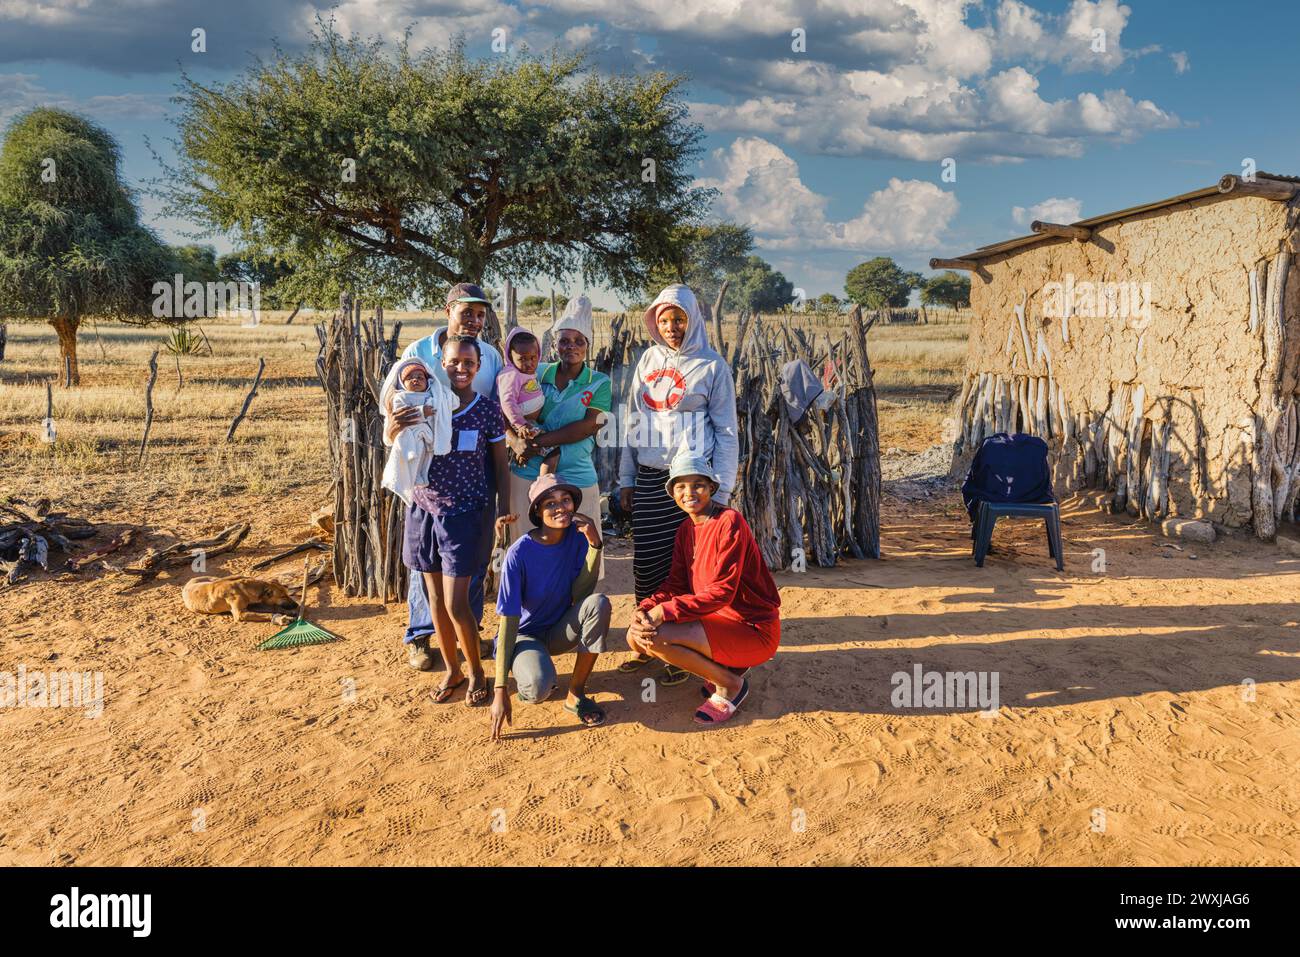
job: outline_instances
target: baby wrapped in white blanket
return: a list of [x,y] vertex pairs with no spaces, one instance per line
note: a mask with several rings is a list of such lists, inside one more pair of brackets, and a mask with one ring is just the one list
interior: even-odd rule
[[[414,488],[427,486],[427,475],[431,456],[448,454],[451,446],[451,419],[457,400],[448,388],[437,381],[422,360],[411,358],[396,363],[390,371],[381,390],[380,405],[385,417],[385,443],[391,445],[381,484],[410,507]],[[418,424],[404,428],[389,443],[387,433],[388,422],[395,413],[408,408],[421,408],[424,417]]]

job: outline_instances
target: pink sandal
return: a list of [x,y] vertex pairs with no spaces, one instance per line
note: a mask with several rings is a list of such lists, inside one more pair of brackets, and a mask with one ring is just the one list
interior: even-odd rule
[[718,693],[712,694],[706,702],[695,712],[694,721],[699,724],[711,725],[723,723],[732,717],[749,692],[749,684],[747,678],[743,683],[741,688],[734,699],[729,699]]
[[[712,682],[706,680],[701,689],[702,697],[707,699],[715,693],[716,689]],[[738,668],[727,666],[729,670],[738,676],[744,678],[747,676],[751,669],[750,667]],[[736,701],[737,707],[740,701]],[[741,696],[743,699],[743,691]]]

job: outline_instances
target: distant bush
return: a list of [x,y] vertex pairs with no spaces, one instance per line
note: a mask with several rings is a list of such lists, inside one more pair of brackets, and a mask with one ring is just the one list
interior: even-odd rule
[[[548,310],[550,305],[550,296],[530,295],[519,301],[520,308],[526,312],[536,312]],[[556,310],[562,310],[567,305],[568,297],[561,295],[556,295]]]

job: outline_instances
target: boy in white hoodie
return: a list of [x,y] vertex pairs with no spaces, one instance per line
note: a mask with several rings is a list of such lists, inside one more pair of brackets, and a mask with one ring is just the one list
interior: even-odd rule
[[[727,505],[736,480],[739,449],[733,371],[709,343],[706,325],[694,293],[683,284],[666,287],[643,314],[653,344],[644,352],[636,368],[626,413],[627,431],[619,466],[620,505],[633,516],[635,598],[639,602],[653,594],[668,576],[676,532],[685,516],[664,490],[673,458],[684,449],[708,462],[720,481],[714,500]],[[670,666],[661,683],[676,684],[689,676]],[[641,657],[619,667],[624,672],[635,670],[650,659]]]

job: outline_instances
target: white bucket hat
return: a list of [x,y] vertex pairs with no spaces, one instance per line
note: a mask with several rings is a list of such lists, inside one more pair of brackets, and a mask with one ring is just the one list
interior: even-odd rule
[[569,300],[565,307],[563,314],[558,318],[552,330],[557,337],[562,330],[570,330],[583,334],[590,348],[594,340],[593,329],[592,304],[588,297],[584,294]]

